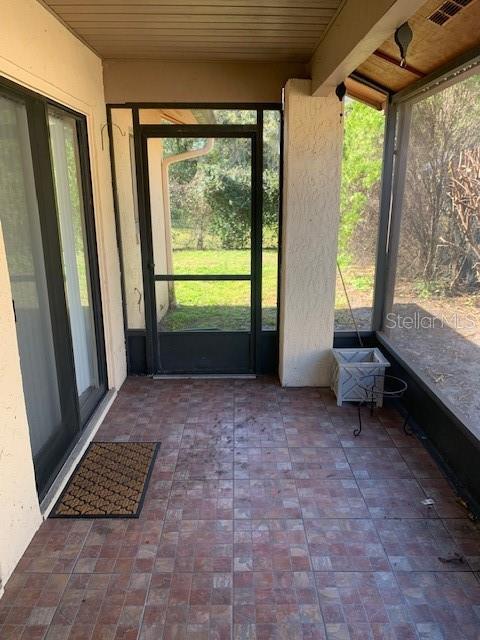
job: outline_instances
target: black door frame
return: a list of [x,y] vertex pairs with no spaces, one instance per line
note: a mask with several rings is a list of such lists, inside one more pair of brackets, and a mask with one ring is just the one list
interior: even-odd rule
[[[212,344],[212,340],[221,335],[223,340],[228,336],[232,345],[238,344],[237,350],[243,351],[246,346],[246,338],[248,334],[249,363],[247,368],[234,366],[232,370],[224,369],[213,369],[204,373],[255,373],[259,367],[261,331],[261,276],[262,240],[262,163],[259,157],[262,150],[262,142],[257,121],[257,125],[139,125],[141,162],[137,175],[141,174],[142,195],[139,199],[140,232],[142,251],[142,259],[144,264],[145,310],[147,341],[147,358],[154,374],[184,373],[190,374],[203,372],[196,369],[188,369],[176,371],[167,366],[162,366],[162,355],[159,345],[160,340],[157,327],[155,281],[193,280],[198,281],[250,281],[251,326],[249,332],[222,331],[218,332],[186,332],[170,332],[168,335],[177,349],[182,344],[182,340],[194,335],[199,346]],[[153,138],[234,138],[250,140],[251,144],[251,266],[249,275],[212,275],[208,276],[190,275],[158,276],[155,272],[152,233],[147,142]]]
[[[42,240],[43,255],[47,284],[48,302],[52,325],[52,332],[63,428],[53,442],[49,442],[34,459],[35,476],[39,498],[43,498],[76,443],[93,412],[107,391],[108,385],[103,320],[91,178],[86,116],[0,76],[0,95],[16,100],[24,104],[26,109],[32,161]],[[49,107],[76,119],[86,239],[98,360],[99,388],[84,405],[80,406],[76,383],[73,347],[64,283],[60,233],[58,221],[52,157],[50,147],[48,120]]]
[[[122,305],[128,373],[135,375],[151,375],[155,373],[152,345],[147,327],[150,321],[147,311],[150,307],[149,262],[145,252],[141,253],[142,268],[143,300],[145,312],[145,328],[130,328],[127,320],[125,272],[119,193],[117,185],[114,135],[115,125],[113,113],[117,110],[129,110],[131,117],[135,155],[135,164],[132,168],[136,185],[136,196],[138,209],[140,237],[145,233],[144,225],[145,217],[143,213],[145,209],[144,187],[142,166],[145,161],[142,157],[141,126],[149,126],[140,124],[140,109],[211,109],[215,110],[252,111],[256,112],[256,121],[249,125],[238,125],[255,127],[257,135],[257,165],[256,170],[258,190],[257,201],[262,214],[258,224],[257,235],[262,238],[263,204],[263,124],[265,112],[271,111],[279,113],[279,183],[277,289],[277,320],[275,329],[262,329],[260,312],[256,329],[260,336],[256,351],[256,373],[269,374],[276,374],[278,369],[278,349],[281,306],[280,299],[282,248],[283,159],[284,122],[282,102],[137,102],[127,101],[107,104],[107,122],[112,173],[111,172],[117,239],[117,245],[121,270]],[[256,280],[260,287],[260,298],[262,279],[262,246],[259,247],[260,258],[257,262]],[[195,125],[185,125],[186,130]]]

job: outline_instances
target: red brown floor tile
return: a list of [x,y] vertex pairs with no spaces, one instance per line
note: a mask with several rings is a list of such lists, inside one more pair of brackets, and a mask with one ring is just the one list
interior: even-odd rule
[[162,441],[142,512],[137,520],[47,520],[38,531],[10,579],[0,605],[0,640],[277,640],[393,640],[480,639],[480,532],[417,437],[404,435],[402,418],[387,406],[372,415],[365,409],[362,436],[352,436],[358,419],[355,407],[338,407],[330,391],[323,389],[282,389],[272,380],[186,380],[156,381],[133,377],[126,381],[95,438],[101,441]]

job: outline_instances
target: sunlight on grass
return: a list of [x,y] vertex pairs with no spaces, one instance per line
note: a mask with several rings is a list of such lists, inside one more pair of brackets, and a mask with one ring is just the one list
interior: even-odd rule
[[[250,330],[250,283],[244,281],[184,282],[175,283],[176,307],[167,312],[160,324],[160,330],[165,331],[200,330],[225,330],[246,331]],[[207,250],[201,251],[185,250],[174,252],[174,266],[176,274],[249,274],[251,254],[249,250]],[[274,329],[276,325],[277,269],[277,253],[274,249],[263,252],[263,300],[262,323],[264,329]]]
[[[364,330],[369,330],[371,326],[371,316],[373,301],[374,273],[374,265],[367,265],[352,264],[341,268],[345,284],[358,328]],[[353,322],[339,273],[337,270],[335,301],[335,330],[354,330],[355,326]]]
[[173,252],[174,274],[250,274],[250,256],[251,254],[249,250],[179,250]]

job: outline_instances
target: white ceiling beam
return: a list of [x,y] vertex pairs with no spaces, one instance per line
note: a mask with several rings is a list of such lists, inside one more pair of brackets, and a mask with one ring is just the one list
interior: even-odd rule
[[406,21],[424,4],[426,0],[346,0],[315,51],[310,61],[310,68],[312,80],[312,95],[317,96],[327,95],[335,87],[345,79],[395,32],[396,28]]

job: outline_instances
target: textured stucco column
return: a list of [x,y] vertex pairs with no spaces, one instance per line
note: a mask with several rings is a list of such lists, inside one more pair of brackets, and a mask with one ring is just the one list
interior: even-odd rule
[[340,116],[340,104],[335,94],[325,97],[311,97],[310,80],[291,79],[287,82],[285,94],[284,181],[283,206],[282,268],[280,336],[280,381],[284,386],[325,386],[329,384],[330,352],[333,342],[336,262],[343,127]]

